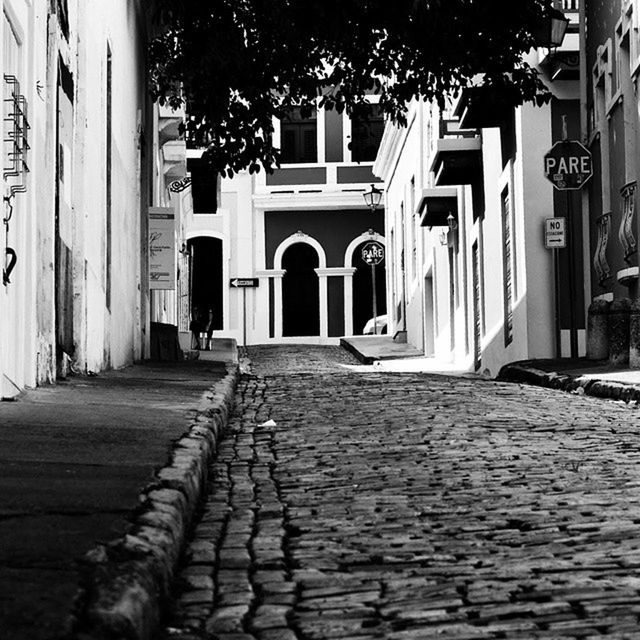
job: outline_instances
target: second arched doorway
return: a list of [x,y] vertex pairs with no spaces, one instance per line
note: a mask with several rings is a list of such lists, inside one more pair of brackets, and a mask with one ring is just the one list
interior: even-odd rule
[[319,265],[319,260],[317,252],[309,243],[299,242],[289,246],[282,256],[282,267],[285,271],[282,283],[282,304],[283,336],[289,337],[300,336],[320,336],[320,315],[319,280],[315,270]]
[[[356,247],[353,254],[352,266],[356,268],[353,278],[353,304],[352,308],[353,318],[353,334],[362,334],[367,321],[373,317],[373,304],[372,267],[362,258],[362,248],[370,241],[366,240]],[[375,267],[375,281],[377,316],[386,315],[386,276],[385,261]]]

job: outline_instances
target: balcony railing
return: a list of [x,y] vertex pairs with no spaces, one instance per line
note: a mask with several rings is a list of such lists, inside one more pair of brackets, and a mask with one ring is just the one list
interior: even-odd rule
[[566,13],[569,12],[578,12],[580,7],[580,0],[556,0],[555,3],[556,8]]

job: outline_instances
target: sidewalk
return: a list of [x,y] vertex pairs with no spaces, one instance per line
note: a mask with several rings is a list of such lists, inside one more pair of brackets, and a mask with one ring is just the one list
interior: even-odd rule
[[[149,524],[152,508],[140,509],[139,496],[153,481],[156,494],[147,489],[144,499],[150,503],[161,501],[166,511],[178,504],[185,514],[191,508],[189,491],[182,490],[175,467],[206,468],[203,458],[211,453],[212,441],[225,420],[235,384],[237,355],[234,341],[218,339],[213,352],[202,352],[198,361],[145,363],[91,377],[81,376],[23,393],[17,401],[0,403],[0,459],[3,471],[0,477],[0,637],[4,640],[39,640],[62,637],[69,630],[70,616],[80,583],[78,560],[99,542],[113,541],[127,532],[138,531],[141,517]],[[84,578],[89,586],[82,606],[94,616],[101,589],[93,590],[90,566]],[[136,520],[131,511],[137,506],[142,513]],[[170,494],[166,487],[181,489]]]
[[365,366],[374,365],[378,371],[397,372],[413,372],[440,373],[450,375],[473,375],[468,371],[450,363],[444,363],[424,354],[411,344],[394,342],[391,336],[384,335],[368,336],[353,336],[341,338],[340,345],[356,357]]
[[[576,359],[562,358],[519,361],[505,365],[498,374],[497,380],[533,384],[602,398],[640,401],[640,371],[626,367],[612,367],[608,361],[594,361],[583,358]],[[474,375],[473,373],[448,363],[443,363],[433,358],[426,357],[412,345],[393,342],[391,336],[353,336],[340,339],[341,346],[350,352],[365,365],[374,365],[381,371],[393,371],[439,373],[450,375]]]

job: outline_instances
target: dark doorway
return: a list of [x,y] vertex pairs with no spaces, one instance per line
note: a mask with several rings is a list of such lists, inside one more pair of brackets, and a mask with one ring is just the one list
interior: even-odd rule
[[[55,259],[54,263],[55,285],[54,293],[55,297],[56,357],[57,375],[66,377],[68,359],[74,356],[75,351],[74,320],[73,262],[72,243],[73,215],[68,195],[73,179],[71,173],[72,163],[69,152],[73,147],[72,128],[67,124],[73,121],[74,110],[73,99],[74,91],[73,76],[60,59],[58,69],[56,136],[55,233]],[[107,308],[110,309],[110,253],[105,254],[105,268],[106,274],[105,287]],[[106,368],[110,367],[110,344],[105,335],[104,355]],[[109,250],[110,226],[108,216],[105,223],[106,249]],[[107,146],[106,155],[109,156],[110,129],[108,123],[105,133],[107,137]],[[108,173],[104,176],[107,183],[107,197],[109,197],[110,178]],[[107,217],[110,210],[110,202],[107,202]],[[109,112],[106,120],[109,122]]]
[[[362,249],[365,241],[355,249],[353,256],[353,265],[356,269],[353,279],[353,334],[362,334],[366,322],[373,317],[372,282],[371,266],[362,259]],[[386,274],[385,261],[375,267],[377,310],[377,316],[386,315]]]
[[319,283],[318,277],[314,270],[319,266],[317,251],[307,243],[296,243],[287,248],[282,259],[282,267],[286,272],[283,278],[282,288],[283,310],[283,336],[320,336],[320,320]]
[[194,316],[196,308],[201,321],[206,321],[208,317],[208,310],[213,309],[214,330],[223,330],[223,244],[221,239],[205,237],[198,237],[188,241],[188,246],[191,256],[191,311]]

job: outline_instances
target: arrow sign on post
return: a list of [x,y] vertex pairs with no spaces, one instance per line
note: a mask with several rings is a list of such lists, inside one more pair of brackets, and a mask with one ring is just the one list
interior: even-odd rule
[[246,292],[247,288],[254,288],[259,286],[259,278],[234,278],[230,280],[230,286],[234,288],[242,289],[243,307],[243,342],[242,346],[247,346],[247,308],[246,299],[247,295]]
[[259,278],[235,278],[230,280],[230,286],[237,288],[250,288],[259,286]]

